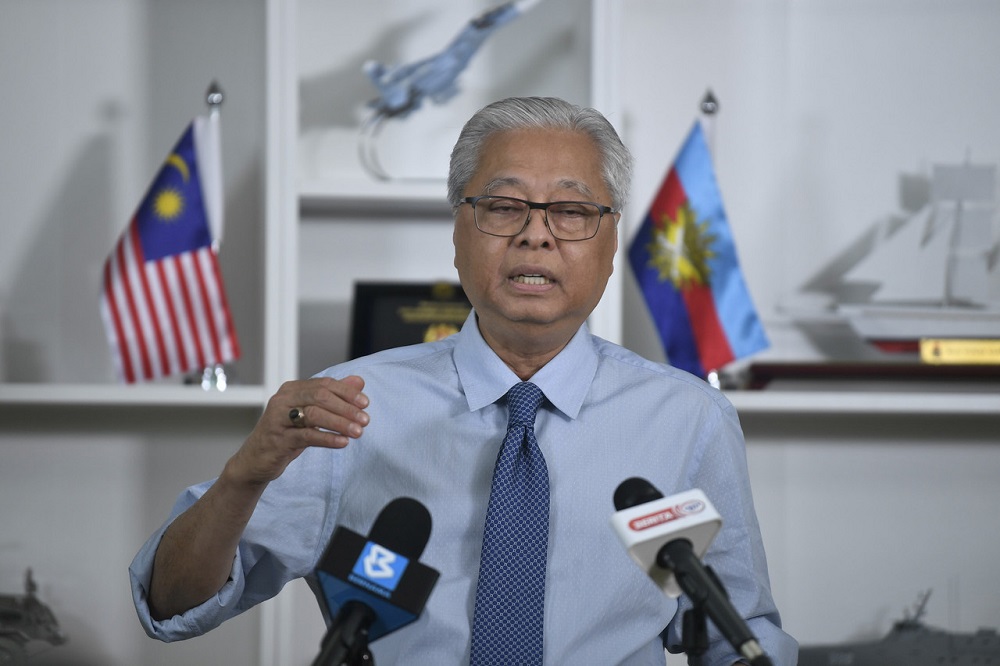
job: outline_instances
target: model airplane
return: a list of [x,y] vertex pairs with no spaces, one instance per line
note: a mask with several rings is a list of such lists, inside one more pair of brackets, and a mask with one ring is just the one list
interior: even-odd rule
[[378,61],[367,61],[363,69],[380,94],[367,104],[373,111],[362,128],[359,153],[362,164],[372,175],[382,180],[390,180],[389,176],[379,163],[374,143],[375,138],[383,122],[391,118],[402,119],[420,108],[426,98],[437,104],[442,104],[458,94],[457,79],[487,38],[496,30],[534,7],[542,0],[511,0],[495,7],[470,20],[444,50],[437,54],[406,65],[387,66]]
[[536,5],[541,0],[513,0],[497,6],[472,19],[442,52],[410,64],[388,67],[378,61],[368,61],[364,66],[364,71],[378,90],[380,96],[369,103],[377,116],[394,117],[404,117],[420,107],[424,99],[428,98],[440,105],[458,93],[457,78],[488,37],[498,28],[510,22]]

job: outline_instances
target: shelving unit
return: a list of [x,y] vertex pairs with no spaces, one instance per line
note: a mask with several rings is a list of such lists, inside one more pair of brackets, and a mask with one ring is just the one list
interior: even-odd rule
[[[445,199],[442,162],[462,122],[480,105],[508,94],[553,94],[598,107],[620,128],[626,126],[620,92],[623,3],[619,0],[548,0],[492,37],[461,78],[462,95],[440,108],[432,104],[386,131],[385,160],[404,176],[396,182],[379,182],[363,172],[357,160],[357,131],[373,89],[360,68],[372,56],[394,65],[435,53],[487,2],[379,0],[352,5],[321,0],[206,0],[200,3],[152,3],[139,0],[82,8],[72,0],[62,0],[59,15],[19,2],[10,24],[37,27],[18,42],[9,28],[0,30],[26,56],[30,77],[16,79],[10,99],[12,155],[33,154],[35,158],[10,174],[16,181],[7,207],[0,335],[0,502],[27,509],[0,519],[0,581],[20,580],[24,565],[33,565],[45,591],[58,595],[57,614],[70,619],[69,634],[91,634],[95,663],[153,663],[155,650],[133,624],[123,580],[128,558],[164,516],[181,488],[213,476],[252,426],[256,415],[283,380],[313,373],[346,357],[352,281],[372,279],[421,280],[452,279],[451,211]],[[115,384],[97,313],[97,280],[102,261],[185,122],[202,110],[203,94],[212,77],[218,77],[228,95],[222,113],[227,222],[221,260],[245,357],[231,370],[233,381],[224,393],[172,383],[128,387]],[[787,420],[828,423],[873,422],[887,429],[928,416],[961,429],[970,448],[990,439],[960,421],[991,424],[1000,418],[1000,393],[958,390],[903,391],[773,390],[726,392],[738,410],[759,426]],[[239,663],[307,664],[315,647],[315,602],[301,588],[253,611],[233,641],[225,631],[169,650],[191,650],[191,663],[225,663],[240,649]],[[621,342],[628,226],[623,226],[618,264],[590,327],[599,336]],[[110,569],[95,576],[60,558],[68,532]],[[807,458],[809,448],[785,441],[797,437],[778,428],[770,449],[785,447]],[[104,624],[84,622],[94,595],[110,611]],[[776,488],[771,506],[784,507],[784,479],[774,471]],[[401,128],[429,142],[397,147]],[[53,91],[59,97],[39,112],[37,101]],[[58,72],[58,81],[40,83],[40,71]],[[642,109],[667,107],[672,102],[658,100]],[[655,100],[664,91],[640,90]],[[18,144],[20,133],[38,136]]]

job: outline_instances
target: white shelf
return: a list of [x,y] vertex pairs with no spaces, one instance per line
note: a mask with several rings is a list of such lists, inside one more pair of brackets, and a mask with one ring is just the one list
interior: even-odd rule
[[219,407],[263,407],[268,397],[261,385],[231,386],[224,391],[205,391],[199,386],[150,385],[132,386],[97,384],[61,384],[55,385],[33,384],[0,384],[0,405],[130,406]]
[[[881,416],[930,415],[952,417],[975,416],[1000,417],[1000,394],[996,393],[884,392],[737,390],[725,392],[740,414],[805,415],[866,415]],[[196,386],[127,386],[96,384],[77,384],[53,386],[26,384],[1,384],[0,389],[0,405],[143,406],[212,407],[263,407],[268,397],[263,386],[231,386],[225,392],[203,390]]]
[[402,214],[411,213],[448,215],[451,209],[446,196],[446,184],[444,180],[414,180],[386,182],[365,178],[339,178],[327,180],[306,180],[299,183],[299,201],[302,212],[338,212],[351,210]]
[[1000,418],[1000,393],[936,392],[876,392],[854,391],[817,391],[738,390],[725,392],[740,414],[809,415],[877,415],[890,416],[927,415],[957,417],[982,415]]

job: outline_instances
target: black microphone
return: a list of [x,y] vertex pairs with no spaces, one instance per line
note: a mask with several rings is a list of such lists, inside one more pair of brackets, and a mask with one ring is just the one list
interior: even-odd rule
[[721,583],[709,567],[699,560],[721,526],[721,518],[700,490],[692,490],[666,498],[647,480],[634,476],[621,483],[614,493],[615,513],[612,518],[614,528],[631,556],[668,595],[676,597],[683,591],[697,608],[703,608],[723,635],[740,655],[754,666],[770,666],[771,662],[743,619],[732,605]]
[[341,526],[336,528],[315,572],[321,588],[328,615],[333,619],[321,644],[321,650],[312,666],[338,666],[371,662],[367,644],[416,620],[422,611],[440,573],[418,562],[430,536],[432,518],[426,507],[415,499],[404,497],[389,502],[378,515],[367,538]]

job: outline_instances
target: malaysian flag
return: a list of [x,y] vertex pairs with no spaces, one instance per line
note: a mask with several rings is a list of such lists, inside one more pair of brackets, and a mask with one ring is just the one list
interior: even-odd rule
[[217,114],[197,118],[190,124],[162,166],[135,213],[105,263],[101,291],[101,313],[120,380],[130,383],[189,372],[238,359],[240,352],[223,285],[217,257],[223,214],[220,142]]

